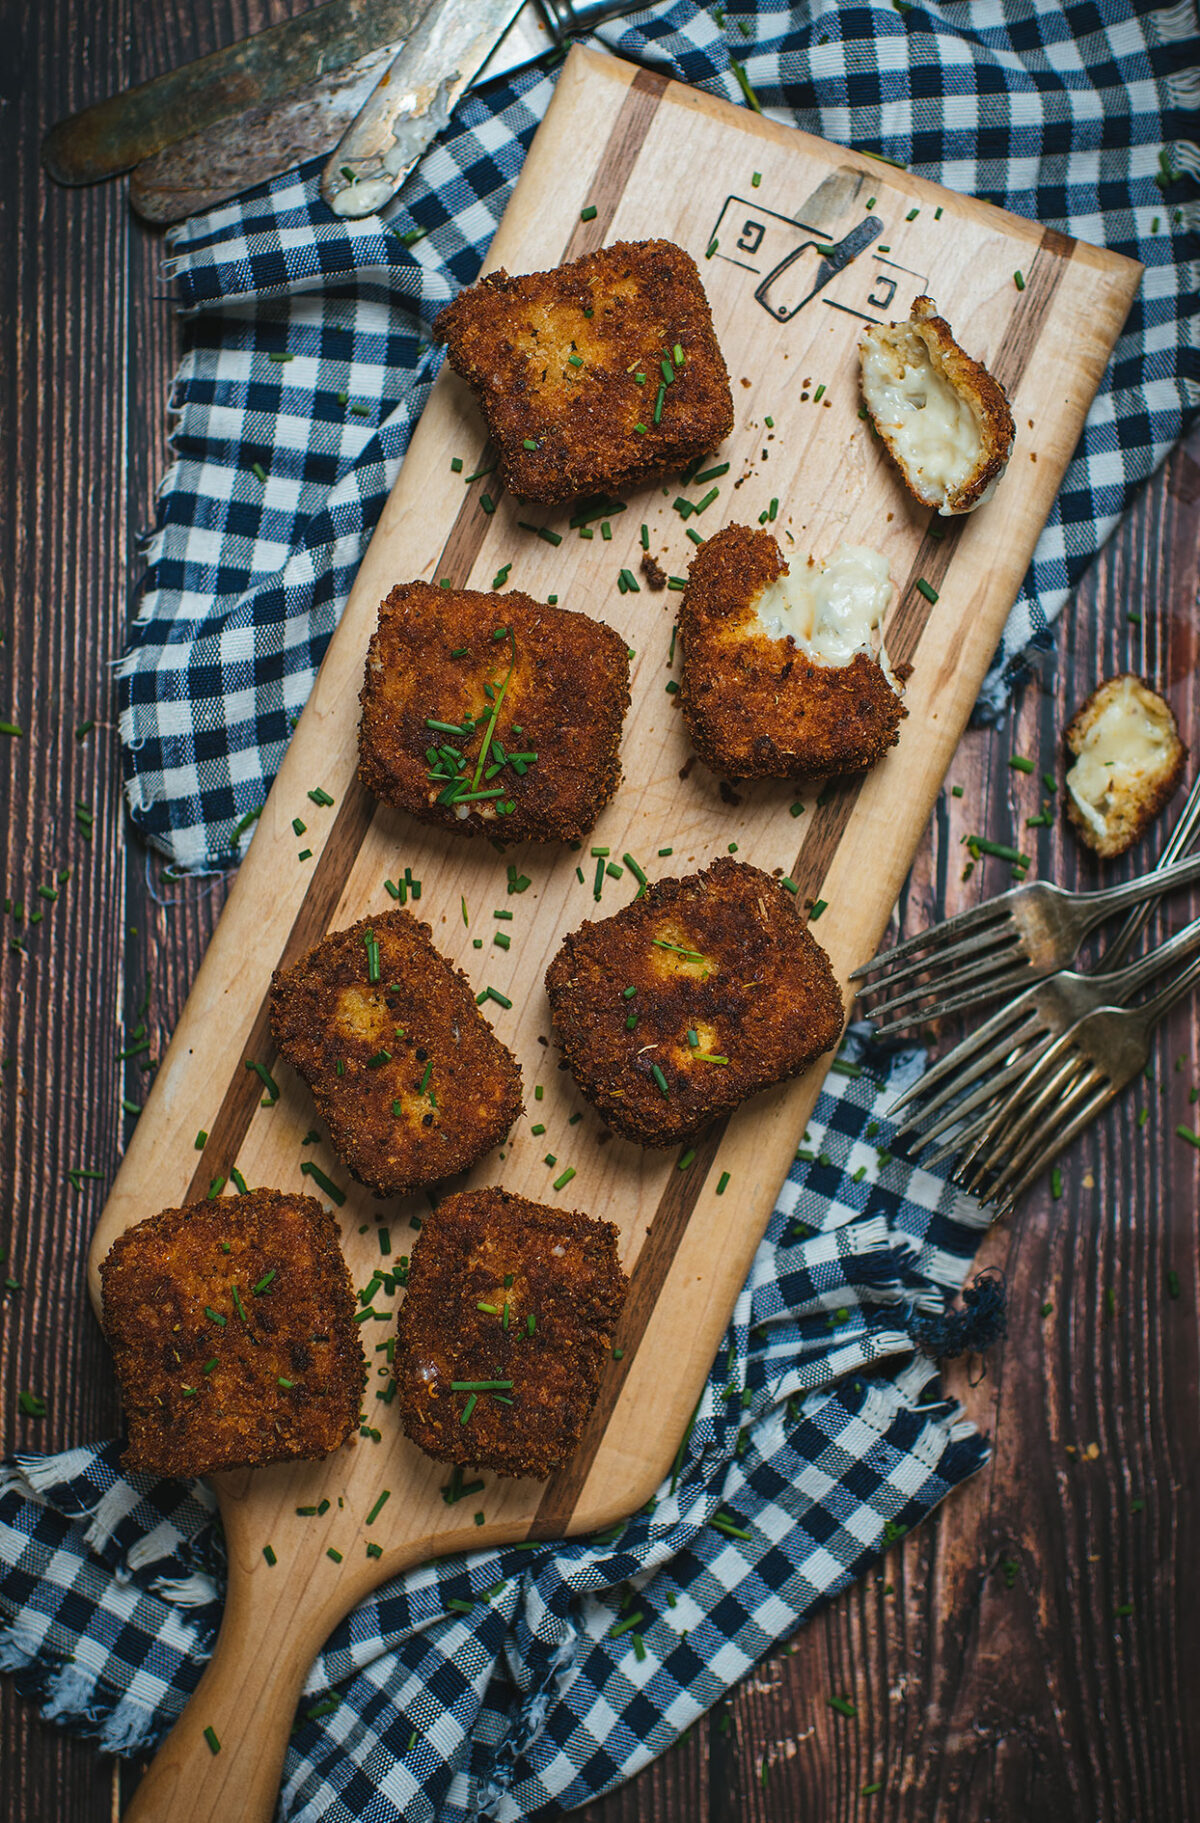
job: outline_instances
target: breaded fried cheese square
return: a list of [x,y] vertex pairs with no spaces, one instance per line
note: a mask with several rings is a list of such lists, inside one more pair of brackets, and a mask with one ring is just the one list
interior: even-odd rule
[[501,594],[436,588],[419,581],[394,587],[381,606],[378,625],[369,645],[361,702],[358,777],[373,795],[427,823],[466,835],[487,834],[514,841],[567,842],[586,834],[621,783],[620,734],[630,700],[628,647],[620,633],[585,614],[539,603],[519,591]]
[[877,763],[898,739],[899,724],[905,712],[888,666],[880,628],[894,593],[885,557],[865,547],[839,546],[826,563],[787,564],[771,534],[734,523],[704,543],[691,564],[678,618],[683,657],[679,699],[692,745],[708,766],[737,778],[783,778],[864,771]]
[[522,1108],[521,1068],[478,1011],[469,981],[434,947],[429,927],[396,908],[326,937],[295,966],[275,971],[271,992],[271,1028],[280,1052],[310,1086],[334,1150],[358,1180],[384,1195],[401,1195],[469,1168],[502,1141]]
[[691,1136],[762,1088],[799,1073],[837,1042],[843,1021],[842,999],[826,953],[799,921],[792,900],[769,874],[724,855],[699,874],[659,882],[617,914],[569,934],[547,970],[546,985],[558,1044],[579,1088],[615,1132],[645,1146],[667,1147]]
[[358,1422],[365,1366],[354,1317],[355,1299],[335,1220],[320,1203],[304,1195],[261,1189],[166,1210],[122,1232],[100,1266],[105,1331],[110,1343],[129,1428],[124,1467],[161,1475],[193,1477],[224,1469],[327,1456],[344,1442]]
[[399,1315],[394,1364],[398,1406],[405,1433],[429,1455],[450,1463],[490,1468],[505,1476],[544,1479],[574,1451],[593,1405],[629,1284],[619,1264],[617,1227],[578,1211],[552,1209],[495,1187],[448,1197],[426,1221],[413,1250],[406,1299]]
[[714,331],[709,304],[694,260],[673,242],[619,242],[551,271],[514,277],[496,270],[459,294],[434,320],[434,336],[446,343],[451,364],[475,391],[499,456],[505,486],[518,497],[549,504],[567,502],[583,494],[614,492],[710,452],[733,428],[733,406],[728,374]]

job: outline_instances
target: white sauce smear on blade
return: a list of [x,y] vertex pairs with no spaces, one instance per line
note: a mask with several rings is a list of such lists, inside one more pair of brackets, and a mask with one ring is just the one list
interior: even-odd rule
[[798,648],[815,663],[837,667],[848,665],[859,651],[878,659],[893,689],[897,688],[882,643],[874,639],[892,599],[893,590],[887,558],[868,547],[839,545],[825,564],[810,562],[802,569],[797,567],[767,586],[752,604],[757,631],[776,641],[790,637]]
[[862,378],[864,397],[879,428],[887,431],[904,466],[924,483],[930,498],[949,495],[962,486],[978,466],[983,454],[982,430],[969,404],[936,368],[924,341],[916,332],[892,331],[891,346],[882,346],[869,335],[862,338]]
[[1067,789],[1082,815],[1100,837],[1107,835],[1107,814],[1110,793],[1114,788],[1135,785],[1140,778],[1160,771],[1173,738],[1169,723],[1152,715],[1141,701],[1134,681],[1123,679],[1121,689],[1097,717],[1086,736],[1082,750],[1065,777]]

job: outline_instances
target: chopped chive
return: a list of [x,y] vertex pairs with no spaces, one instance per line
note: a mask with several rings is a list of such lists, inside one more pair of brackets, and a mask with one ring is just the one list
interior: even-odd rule
[[384,1489],[380,1494],[366,1518],[366,1524],[371,1526],[390,1497],[390,1490]]
[[517,522],[519,528],[531,531],[548,543],[557,547],[563,542],[562,535],[545,526],[540,526],[527,522]]
[[209,1748],[211,1754],[215,1756],[221,1751],[221,1744],[214,1728],[210,1725],[203,1730],[203,1736]]
[[1019,292],[1023,292],[1025,288],[1025,281],[1021,270],[1016,270],[1013,275],[1015,287]]
[[308,791],[307,795],[311,801],[322,807],[331,807],[334,803],[334,798],[321,787],[317,787]]
[[479,479],[485,478],[495,472],[499,463],[493,463],[487,467],[479,469],[464,477],[464,484],[468,485]]
[[597,215],[597,206],[589,204],[582,209],[580,213],[580,218],[581,222],[586,222],[595,219]]
[[647,525],[643,523],[640,528],[640,541],[643,549],[649,551],[649,534]]
[[277,1276],[277,1270],[272,1267],[252,1288],[253,1295],[259,1296],[264,1293]]
[[512,1380],[498,1380],[461,1381],[451,1382],[451,1391],[458,1392],[481,1392],[508,1391],[512,1389],[513,1384]]
[[716,1195],[723,1195],[729,1183],[731,1174],[727,1171],[722,1171],[716,1187]]
[[539,447],[537,440],[527,438],[523,440],[523,448],[528,451],[536,451]]
[[343,1554],[338,1551],[333,1547],[329,1547],[326,1551],[326,1556],[335,1563],[340,1564],[343,1560]]
[[207,1200],[217,1200],[225,1186],[227,1180],[225,1176],[216,1176],[211,1180],[207,1195]]
[[1011,847],[991,842],[981,836],[971,835],[967,838],[967,845],[972,852],[1007,861],[1015,867],[1028,868],[1032,858]]
[[939,598],[938,592],[923,578],[918,578],[915,585],[918,592],[928,601],[932,604],[937,602]]
[[680,1171],[685,1171],[690,1168],[697,1155],[697,1150],[693,1147],[688,1147],[680,1156],[677,1162],[677,1169]]
[[762,108],[747,76],[743,65],[731,58],[731,66],[748,106],[752,108],[756,113],[762,114]]
[[822,899],[818,899],[812,906],[809,915],[809,921],[816,921],[823,913],[827,906],[827,902]]
[[780,886],[791,894],[794,895],[798,893],[798,883],[788,876],[782,876],[779,882]]
[[718,250],[719,242],[717,238],[713,237],[710,241],[706,249],[705,258],[710,260]]
[[1056,1166],[1052,1170],[1050,1176],[1050,1186],[1052,1200],[1060,1200],[1063,1193],[1063,1180],[1060,1168]]
[[345,1193],[311,1160],[303,1160],[300,1166],[301,1174],[311,1177],[314,1181],[330,1198],[339,1207],[345,1204]]
[[469,1422],[477,1403],[477,1395],[474,1391],[468,1395],[459,1423],[464,1426]]
[[827,1699],[828,1706],[840,1715],[849,1719],[857,1719],[857,1708],[849,1699],[839,1696],[832,1696]]
[[567,1167],[553,1182],[553,1188],[560,1191],[576,1174],[574,1167]]
[[260,483],[265,484],[267,481],[267,474],[264,468],[259,462],[252,463],[252,471]]
[[208,1140],[208,1134],[206,1130],[200,1129],[197,1134],[194,1143],[194,1149],[198,1151],[202,1151]]
[[655,1062],[651,1067],[651,1074],[664,1097],[668,1097],[670,1092],[667,1080],[660,1066]]
[[500,589],[507,582],[512,566],[511,562],[501,568],[493,579],[491,586],[493,591]]
[[267,1564],[273,1567],[277,1564],[277,1557],[271,1545],[267,1544],[262,1549],[262,1554]]
[[268,1099],[264,1099],[263,1106],[274,1106],[280,1098],[280,1090],[267,1068],[259,1062],[252,1060],[246,1060],[244,1064],[245,1069],[258,1075],[266,1090]]

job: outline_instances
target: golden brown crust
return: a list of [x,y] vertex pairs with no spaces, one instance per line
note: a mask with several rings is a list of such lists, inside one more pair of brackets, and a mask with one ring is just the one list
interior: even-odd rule
[[[271,994],[271,1026],[279,1051],[308,1082],[335,1151],[359,1180],[385,1195],[401,1194],[467,1169],[502,1141],[522,1108],[521,1070],[477,1009],[469,980],[436,950],[428,926],[396,908],[326,937],[295,966],[275,971]],[[368,931],[378,944],[379,980],[369,980]]]
[[[895,460],[911,493],[924,505],[937,507],[943,516],[960,516],[971,512],[988,498],[1007,466],[1016,432],[1006,393],[994,376],[958,344],[947,321],[937,313],[936,303],[928,295],[915,298],[907,324],[875,325],[863,332],[859,349],[872,343],[881,348],[901,346],[906,333],[916,334],[924,344],[935,369],[943,374],[958,395],[969,405],[981,436],[980,460],[961,484],[947,491],[932,487],[909,468],[887,426],[872,415],[874,426]],[[872,401],[863,393],[869,410]]]
[[1079,807],[1069,789],[1063,794],[1066,813],[1080,839],[1102,859],[1115,858],[1129,851],[1164,808],[1180,784],[1189,753],[1179,734],[1178,724],[1169,704],[1142,678],[1132,673],[1120,673],[1104,681],[1080,706],[1063,734],[1068,765],[1081,754],[1097,721],[1125,686],[1129,686],[1138,709],[1163,732],[1162,760],[1131,778],[1114,778],[1105,797],[1102,819],[1107,828],[1102,836]]
[[[618,1255],[618,1229],[577,1211],[558,1211],[495,1188],[448,1197],[426,1221],[412,1253],[407,1296],[398,1318],[394,1369],[401,1420],[407,1436],[442,1462],[491,1468],[503,1476],[544,1478],[574,1450],[594,1401],[628,1286]],[[512,1381],[502,1397],[478,1392],[464,1424],[469,1394],[449,1390],[453,1381]]]
[[130,1433],[123,1466],[161,1475],[198,1476],[228,1468],[323,1457],[340,1446],[357,1425],[365,1370],[354,1314],[354,1294],[334,1220],[318,1201],[302,1195],[260,1188],[242,1196],[203,1201],[163,1211],[120,1234],[101,1265],[104,1327],[112,1348]]
[[[585,836],[620,784],[620,732],[630,700],[628,646],[619,633],[588,615],[542,604],[517,590],[502,595],[468,590],[444,590],[419,581],[395,586],[383,603],[367,656],[359,737],[359,778],[372,794],[424,822],[465,835],[489,834],[513,841],[564,842]],[[445,758],[430,762],[429,750],[452,747],[464,756],[463,787],[502,793],[454,807],[437,801],[451,790],[451,774]],[[507,763],[490,779],[478,763],[494,704],[503,694],[491,736],[507,755],[536,754],[536,760]],[[427,727],[429,718],[462,728],[471,717],[473,732],[457,737]],[[499,629],[510,629],[511,638],[494,639]]]
[[[451,365],[474,388],[499,454],[505,485],[517,496],[554,505],[584,494],[614,492],[711,451],[733,428],[733,407],[728,375],[715,335],[709,305],[695,262],[682,249],[665,239],[613,245],[551,271],[512,277],[498,269],[458,295],[434,320],[433,335],[446,342]],[[653,418],[665,356],[675,376],[664,392],[659,424]],[[681,367],[672,358],[677,344],[685,355]]]
[[776,640],[754,629],[753,601],[788,569],[776,541],[768,532],[733,524],[705,542],[691,564],[678,618],[683,657],[679,699],[692,744],[708,766],[737,778],[782,778],[862,771],[878,762],[896,742],[904,710],[877,660],[861,652],[844,665],[815,664],[790,638]]
[[[770,875],[725,855],[700,874],[658,882],[620,913],[568,935],[547,971],[546,985],[559,1046],[581,1091],[616,1132],[643,1145],[670,1146],[690,1136],[767,1085],[798,1074],[837,1042],[843,1023],[842,999],[827,956],[798,919],[791,899]],[[666,1094],[653,1073],[656,1065],[665,1078]]]

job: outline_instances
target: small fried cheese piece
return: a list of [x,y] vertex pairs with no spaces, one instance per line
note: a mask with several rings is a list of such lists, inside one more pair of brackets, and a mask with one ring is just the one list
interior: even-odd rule
[[617,1134],[646,1146],[670,1146],[690,1136],[758,1090],[799,1073],[838,1041],[843,1019],[842,998],[826,954],[797,917],[794,904],[775,879],[758,869],[724,855],[699,874],[658,882],[616,915],[568,934],[547,972],[546,985],[558,1043],[580,1090]]
[[542,604],[517,591],[502,594],[441,589],[419,581],[394,587],[383,603],[367,655],[359,737],[359,778],[372,794],[424,822],[466,835],[491,834],[512,841],[566,842],[586,834],[621,782],[620,736],[630,699],[628,646],[620,633],[584,614]]
[[1080,707],[1065,732],[1064,745],[1073,762],[1066,774],[1066,810],[1082,841],[1103,858],[1114,858],[1128,851],[1164,807],[1179,784],[1187,756],[1172,709],[1163,699],[1134,674],[1119,674],[1101,684]]
[[889,679],[879,628],[894,595],[886,559],[865,547],[839,546],[827,563],[789,569],[774,538],[768,532],[731,524],[704,543],[691,564],[678,618],[683,657],[679,699],[693,747],[708,766],[738,778],[781,778],[861,771],[875,764],[897,741],[903,706]]
[[229,1468],[324,1457],[340,1446],[357,1426],[364,1376],[351,1279],[341,1249],[336,1221],[320,1203],[304,1195],[263,1189],[167,1209],[129,1228],[114,1243],[100,1266],[104,1328],[112,1349],[130,1434],[123,1466],[158,1475],[194,1477]]
[[392,909],[326,937],[293,967],[275,970],[271,992],[271,1028],[281,1054],[309,1084],[333,1148],[357,1179],[384,1195],[399,1195],[465,1170],[502,1141],[522,1108],[521,1068],[478,1011],[468,979],[437,952],[429,928],[402,909]]
[[495,1187],[449,1196],[427,1217],[413,1250],[407,1295],[398,1320],[394,1367],[401,1421],[406,1434],[432,1457],[452,1463],[490,1468],[504,1476],[544,1479],[574,1450],[593,1405],[629,1285],[618,1258],[618,1229],[581,1212],[550,1208]]
[[734,427],[729,377],[714,332],[709,304],[695,263],[681,248],[666,240],[614,244],[551,271],[514,277],[498,269],[463,291],[437,315],[432,332],[447,345],[450,363],[475,391],[499,456],[505,486],[516,496],[549,504],[620,490],[711,451]]
[[916,298],[908,322],[869,326],[859,341],[862,394],[874,426],[890,451],[914,497],[943,516],[967,515],[990,498],[1007,464],[1014,439],[1014,425],[1004,389],[986,369],[962,350],[930,297]]

